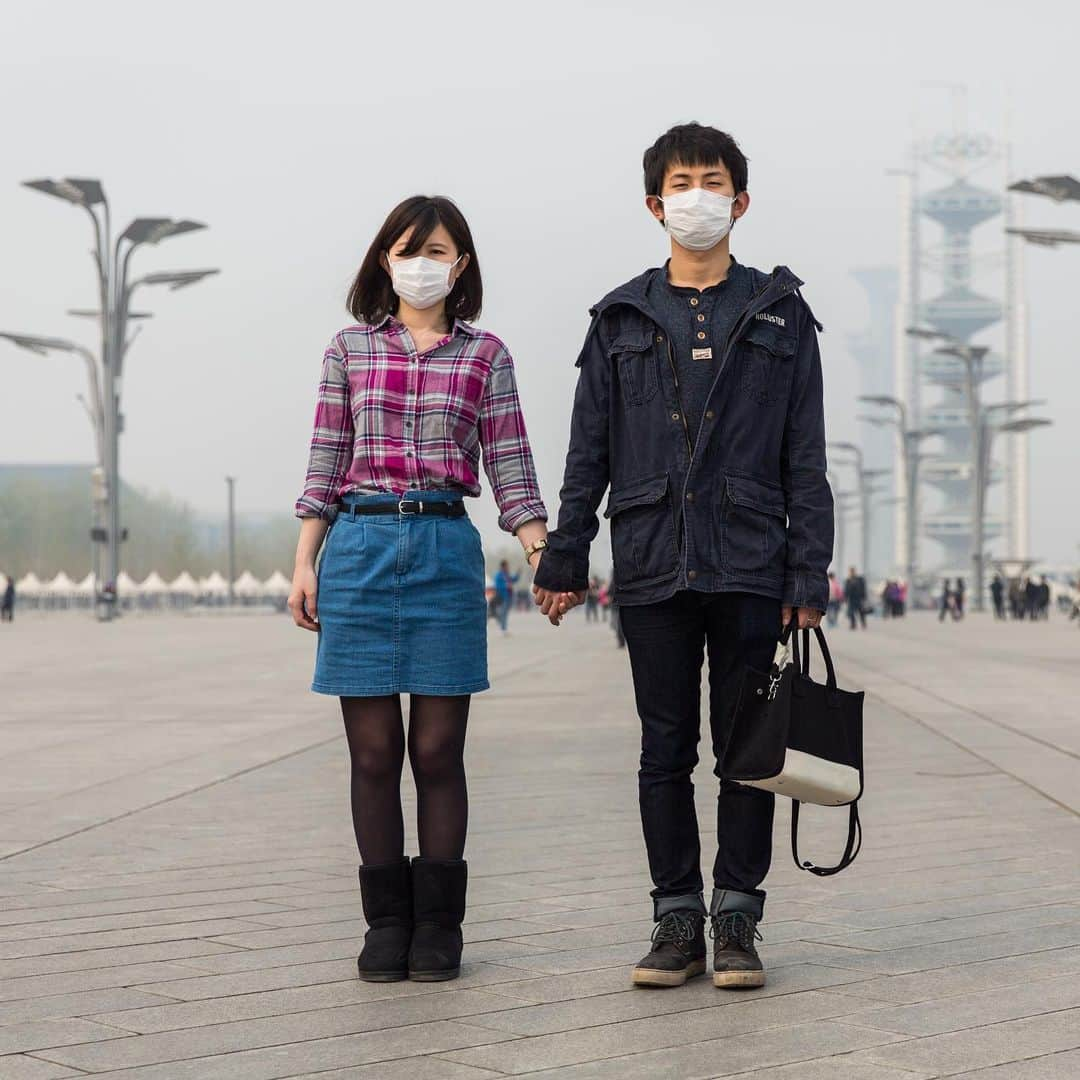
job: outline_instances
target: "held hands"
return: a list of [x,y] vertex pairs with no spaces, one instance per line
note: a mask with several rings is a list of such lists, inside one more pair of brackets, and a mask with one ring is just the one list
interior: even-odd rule
[[[823,613],[814,609],[798,608],[798,629],[814,629],[820,625]],[[782,605],[782,627],[786,627],[791,622],[793,610],[792,605]]]
[[[532,589],[535,604],[540,607],[542,613],[548,617],[553,626],[559,626],[563,616],[574,607],[584,603],[587,591],[573,592],[559,592],[547,590],[533,584]],[[535,572],[542,556],[542,552],[537,552],[529,560],[530,565]]]

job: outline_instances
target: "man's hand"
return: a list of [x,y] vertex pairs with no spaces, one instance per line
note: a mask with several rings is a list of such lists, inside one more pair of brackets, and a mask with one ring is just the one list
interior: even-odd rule
[[533,585],[534,602],[540,607],[542,613],[548,617],[552,625],[558,626],[563,616],[574,607],[584,602],[586,592],[560,592],[547,590]]
[[[807,608],[798,608],[798,629],[814,629],[820,625],[823,612]],[[782,605],[782,627],[788,626],[791,621],[794,608],[790,605]]]

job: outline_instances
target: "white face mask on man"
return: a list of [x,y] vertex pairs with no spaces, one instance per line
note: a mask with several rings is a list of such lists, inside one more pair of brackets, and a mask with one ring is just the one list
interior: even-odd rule
[[729,232],[733,224],[732,209],[734,201],[732,197],[707,191],[698,187],[659,198],[664,208],[664,225],[667,232],[684,248],[697,251],[709,250],[718,244]]
[[422,310],[433,306],[449,295],[453,288],[452,270],[464,256],[460,256],[453,264],[420,256],[391,262],[387,254],[394,292],[414,309]]

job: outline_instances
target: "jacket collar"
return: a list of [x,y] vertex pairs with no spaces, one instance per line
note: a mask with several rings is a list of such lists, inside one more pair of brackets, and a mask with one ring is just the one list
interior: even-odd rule
[[[653,313],[647,297],[649,287],[656,275],[666,273],[665,267],[654,267],[625,283],[603,297],[589,312],[594,317],[617,305],[625,304],[649,314]],[[776,266],[770,275],[748,266],[752,279],[755,298],[767,291],[787,292],[800,287],[804,283],[787,266]]]

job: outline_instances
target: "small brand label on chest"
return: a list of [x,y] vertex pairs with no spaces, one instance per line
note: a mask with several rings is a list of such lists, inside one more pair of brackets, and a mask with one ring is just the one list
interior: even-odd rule
[[713,351],[711,347],[706,348],[697,348],[692,350],[692,359],[696,361],[702,361],[711,360],[713,357]]

